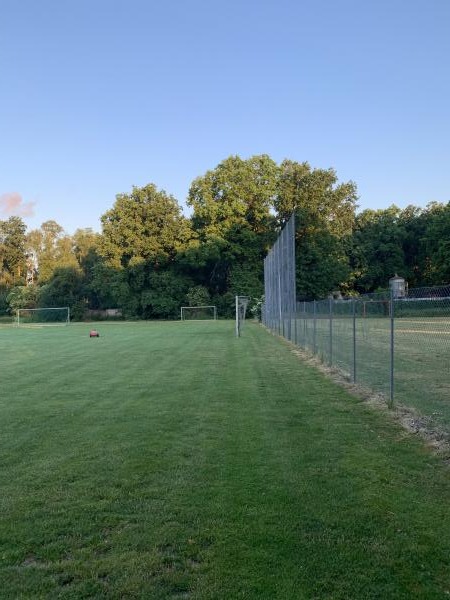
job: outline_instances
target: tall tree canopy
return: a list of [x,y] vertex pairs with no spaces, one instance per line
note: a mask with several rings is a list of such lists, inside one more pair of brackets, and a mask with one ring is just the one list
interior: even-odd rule
[[332,169],[312,169],[308,163],[298,163],[285,159],[281,164],[279,182],[275,204],[275,208],[280,224],[284,223],[294,211],[303,228],[311,230],[322,229],[340,237],[351,234],[354,223],[357,198],[357,188],[353,182],[339,183],[336,172]]
[[297,293],[299,299],[310,299],[323,297],[333,290],[347,288],[350,276],[348,253],[349,239],[353,230],[357,197],[356,185],[352,182],[339,183],[336,172],[332,169],[312,169],[307,162],[299,163],[289,160],[285,160],[281,163],[275,207],[278,222],[280,226],[284,224],[294,211],[296,216]]
[[207,171],[206,174],[194,180],[189,190],[188,203],[193,209],[192,221],[194,229],[205,239],[213,237],[226,238],[231,228],[242,227],[247,228],[257,233],[264,233],[272,222],[271,213],[276,191],[278,168],[275,162],[265,154],[244,160],[237,156],[232,156],[224,160],[213,170]]
[[38,282],[43,283],[48,282],[57,268],[77,268],[78,264],[75,256],[73,252],[73,244],[71,236],[67,235],[64,231],[63,227],[53,220],[43,222],[40,228],[30,231],[27,236],[27,245],[35,250],[38,260]]
[[401,210],[394,205],[387,209],[377,210],[365,210],[356,217],[356,226],[353,238],[353,266],[355,274],[357,291],[364,293],[387,287],[389,279],[396,273],[404,274],[405,264],[405,259],[403,247],[406,239],[406,231],[401,218]]
[[99,246],[101,253],[111,265],[118,267],[132,266],[147,261],[154,263],[164,263],[174,258],[177,252],[185,248],[193,237],[189,222],[182,214],[181,209],[174,197],[162,190],[158,190],[155,185],[149,184],[143,188],[133,187],[131,194],[120,194],[116,196],[116,201],[112,209],[108,210],[101,218],[103,232]]
[[242,294],[261,295],[263,288],[263,258],[276,236],[273,209],[276,194],[279,171],[277,164],[267,155],[258,155],[245,160],[237,156],[230,156],[204,175],[194,180],[189,190],[188,205],[193,208],[192,220],[193,226],[201,242],[201,247],[192,251],[187,257],[193,259],[197,258],[201,268],[201,283],[206,285],[215,301],[229,290],[237,290]]

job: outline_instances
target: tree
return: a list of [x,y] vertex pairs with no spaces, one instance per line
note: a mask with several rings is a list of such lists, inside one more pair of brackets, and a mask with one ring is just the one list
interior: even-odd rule
[[85,228],[83,229],[77,229],[72,237],[73,252],[76,259],[81,268],[90,268],[92,265],[93,255],[98,255],[98,251],[100,243],[101,235],[95,232],[90,228]]
[[402,244],[404,257],[404,270],[402,274],[407,280],[410,287],[418,287],[426,284],[428,275],[430,275],[429,262],[426,252],[426,246],[424,240],[431,216],[431,212],[428,208],[424,209],[410,205],[400,212],[399,218],[399,222],[404,231],[404,236]]
[[253,264],[237,263],[231,268],[228,276],[229,290],[234,298],[237,295],[248,296],[254,299],[258,298],[263,294],[264,288],[262,268],[255,269]]
[[0,221],[0,282],[7,283],[12,283],[23,278],[26,268],[25,246],[26,232],[26,226],[20,217],[13,216],[5,221]]
[[28,308],[34,308],[37,306],[39,299],[39,288],[36,286],[16,286],[11,288],[6,298],[10,312],[15,313],[17,309]]
[[89,304],[90,308],[97,309],[118,308],[122,309],[124,316],[135,317],[137,313],[138,301],[134,296],[128,282],[127,273],[124,269],[117,269],[108,265],[101,261],[93,264],[91,278],[87,285],[86,293],[89,299]]
[[357,195],[357,189],[354,182],[339,183],[336,172],[332,169],[311,169],[308,163],[298,163],[286,159],[281,163],[279,181],[276,199],[274,204],[279,225],[282,226],[295,210],[297,218],[303,229],[307,228],[309,232],[320,229],[328,231],[332,234],[341,237],[350,236],[354,224]]
[[427,223],[423,237],[423,244],[427,259],[425,277],[427,285],[448,285],[450,282],[450,202],[445,205],[436,203],[428,204],[427,211]]
[[[199,247],[191,248],[184,260],[189,259],[197,265],[196,278],[198,282],[206,286],[215,303],[220,301],[220,297],[227,294],[230,288],[239,287],[239,280],[248,289],[249,273],[253,272],[251,288],[262,292],[263,259],[268,249],[275,239],[275,219],[273,215],[273,208],[279,171],[275,162],[265,154],[244,160],[237,156],[231,156],[220,163],[215,169],[196,179],[190,187],[188,203],[193,209],[192,222],[201,243]],[[228,295],[224,303],[229,301]]]
[[202,285],[196,285],[189,288],[186,294],[186,299],[189,306],[200,306],[209,305],[211,301],[210,297],[210,293],[206,287]]
[[365,210],[357,216],[353,238],[352,263],[356,287],[359,292],[371,292],[381,288],[387,288],[389,280],[394,274],[407,275],[404,248],[406,237],[406,231],[401,219],[401,210],[393,205],[387,209],[377,210]]
[[169,269],[161,272],[157,271],[152,272],[149,278],[149,287],[142,290],[140,301],[142,309],[142,316],[145,318],[169,318],[178,317],[180,313],[180,307],[184,304],[186,295],[191,285],[192,287],[192,281]]
[[155,264],[165,264],[174,260],[176,253],[188,245],[193,236],[188,220],[181,213],[181,209],[173,196],[168,195],[164,190],[159,191],[154,184],[149,184],[143,188],[133,187],[131,194],[120,194],[116,196],[116,201],[113,208],[108,211],[101,217],[103,232],[99,245],[101,254],[106,258],[109,264],[116,267],[126,267],[149,261]]
[[303,231],[296,241],[296,272],[297,300],[302,301],[325,298],[331,292],[337,290],[347,292],[349,287],[350,269],[348,257],[345,250],[345,244],[341,239],[328,231],[319,229],[312,233]]
[[352,182],[339,183],[334,169],[312,169],[308,163],[299,163],[285,159],[281,164],[277,195],[275,202],[278,223],[281,228],[295,211],[296,226],[297,294],[299,299],[309,300],[326,296],[330,292],[337,289],[344,290],[349,286],[350,271],[348,255],[348,243],[354,224],[357,195],[356,185]]
[[223,161],[213,170],[208,171],[205,175],[194,180],[190,188],[187,204],[193,208],[193,227],[201,236],[203,240],[213,237],[226,239],[231,228],[238,226],[247,228],[257,233],[264,233],[273,221],[271,214],[276,187],[278,170],[276,163],[267,155],[260,155],[244,160],[237,156],[231,156]]
[[55,220],[50,220],[43,223],[40,228],[30,231],[27,237],[27,244],[36,251],[38,262],[38,279],[40,283],[48,282],[57,268],[70,267],[77,268],[78,264],[73,249],[73,245],[71,237],[65,234],[63,229]]
[[41,287],[39,297],[39,303],[41,307],[68,307],[72,309],[76,303],[79,303],[83,296],[83,280],[79,269],[72,267],[58,267],[53,274],[51,278],[46,284]]

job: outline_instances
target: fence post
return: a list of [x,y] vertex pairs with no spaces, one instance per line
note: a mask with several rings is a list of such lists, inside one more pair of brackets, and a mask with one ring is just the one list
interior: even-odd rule
[[313,303],[313,353],[315,356],[316,352],[316,300],[314,300]]
[[306,344],[307,336],[307,325],[306,306],[306,301],[304,301],[303,304],[303,341],[302,346],[303,348],[307,348],[307,342]]
[[282,305],[281,284],[281,266],[279,267],[278,276],[278,308],[278,334],[281,335],[282,329],[281,330],[282,324]]
[[333,363],[333,300],[331,297],[329,300],[329,366],[332,367]]
[[356,383],[356,303],[356,299],[354,299],[353,302],[353,383]]
[[298,345],[297,340],[297,306],[294,313],[294,341],[295,345]]
[[394,405],[394,315],[394,296],[392,288],[390,294],[390,300],[389,305],[390,311],[390,385],[388,406],[391,410]]

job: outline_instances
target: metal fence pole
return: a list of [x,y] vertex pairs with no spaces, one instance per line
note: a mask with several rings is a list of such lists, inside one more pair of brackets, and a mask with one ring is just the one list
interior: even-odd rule
[[393,290],[391,290],[390,297],[390,355],[390,386],[388,407],[393,409],[394,403],[394,315],[394,299]]
[[313,303],[313,354],[316,354],[316,300],[314,300]]
[[333,363],[333,300],[331,297],[329,300],[329,366],[332,367]]
[[303,348],[307,349],[307,324],[306,305],[306,301],[304,301],[303,304],[303,316],[304,314],[303,323]]
[[356,304],[357,300],[353,300],[353,383],[356,383]]
[[279,323],[278,332],[280,336],[281,334],[282,320],[282,307],[281,286],[281,266],[279,266],[278,277],[278,298],[279,318]]

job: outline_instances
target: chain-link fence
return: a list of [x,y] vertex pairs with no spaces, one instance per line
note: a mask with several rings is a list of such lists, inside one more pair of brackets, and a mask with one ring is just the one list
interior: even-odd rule
[[410,289],[404,297],[396,298],[388,291],[354,298],[332,299],[297,303],[295,312],[283,313],[278,320],[274,315],[267,320],[267,308],[263,313],[263,322],[271,330],[285,337],[300,347],[317,355],[325,364],[337,369],[351,381],[382,394],[390,404],[396,402],[413,407],[447,428],[450,427],[450,379],[448,373],[450,361],[450,287]]
[[280,334],[285,335],[283,315],[295,313],[296,301],[296,280],[295,241],[295,215],[293,214],[281,232],[277,240],[264,261],[265,301],[267,323],[274,330],[277,326]]

